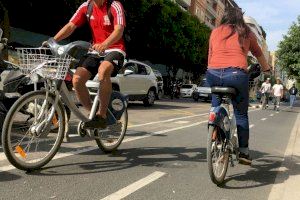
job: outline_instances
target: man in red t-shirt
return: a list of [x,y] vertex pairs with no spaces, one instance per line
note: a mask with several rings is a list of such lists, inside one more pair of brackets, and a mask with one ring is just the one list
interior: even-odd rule
[[[100,99],[101,103],[100,108],[95,118],[84,124],[85,128],[106,128],[106,114],[112,90],[112,84],[110,78],[113,72],[115,72],[122,66],[126,55],[123,37],[125,22],[124,10],[122,4],[118,1],[98,0],[89,0],[81,5],[68,23],[56,34],[54,38],[57,42],[70,36],[78,26],[79,27],[85,23],[89,22],[91,29],[93,41],[93,49],[101,53],[107,53],[104,61],[100,63],[99,58],[93,54],[89,54],[80,61],[80,64],[75,73],[73,79],[73,86],[76,92],[77,97],[85,108],[90,111],[92,107],[90,96],[87,88],[85,84],[90,78],[98,73],[100,84],[101,82],[100,95]],[[93,8],[89,19],[87,16],[86,17],[89,3],[93,3]]]

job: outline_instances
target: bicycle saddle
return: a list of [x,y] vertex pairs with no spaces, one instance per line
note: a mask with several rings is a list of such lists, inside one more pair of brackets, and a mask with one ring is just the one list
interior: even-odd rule
[[229,94],[234,95],[236,94],[236,90],[233,88],[229,87],[225,87],[215,86],[216,87],[211,87],[211,92],[214,94]]

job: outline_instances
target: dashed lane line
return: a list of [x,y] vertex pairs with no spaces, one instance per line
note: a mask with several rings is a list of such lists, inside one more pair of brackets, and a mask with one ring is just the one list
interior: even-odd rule
[[161,121],[156,121],[147,123],[134,125],[130,126],[127,127],[129,128],[140,127],[150,125],[156,124],[163,123],[171,122],[184,119],[192,118],[201,116],[205,116],[209,114],[210,113],[202,113],[202,114],[187,116],[183,117],[175,118],[170,119]]
[[180,124],[186,124],[190,122],[191,121],[178,121],[173,123]]
[[101,199],[102,200],[119,200],[124,198],[140,189],[153,182],[157,180],[163,176],[167,174],[166,173],[158,171],[155,171],[155,172],[151,174],[146,177],[139,180],[133,183],[106,197]]
[[272,117],[275,115],[273,114],[268,115],[271,117]]
[[260,120],[264,121],[268,119],[267,118],[263,118]]
[[252,124],[249,126],[250,129],[254,127],[256,125]]

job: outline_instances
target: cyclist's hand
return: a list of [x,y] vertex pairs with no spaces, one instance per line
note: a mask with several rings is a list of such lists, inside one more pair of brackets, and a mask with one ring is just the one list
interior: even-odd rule
[[48,41],[43,41],[41,47],[48,47]]
[[92,48],[100,53],[103,53],[107,48],[108,50],[108,45],[105,43],[100,43],[102,44],[97,44],[93,45],[93,47]]

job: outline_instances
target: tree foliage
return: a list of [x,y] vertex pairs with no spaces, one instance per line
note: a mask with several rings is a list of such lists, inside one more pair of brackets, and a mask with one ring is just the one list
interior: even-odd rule
[[188,70],[195,71],[204,70],[203,64],[206,65],[209,34],[210,34],[210,29],[195,17],[183,11],[175,4],[168,0],[126,0],[125,5],[127,13],[128,30],[130,34],[131,40],[128,46],[128,52],[130,56],[134,56],[138,59],[147,59],[157,63],[162,63],[173,66],[179,66]]
[[286,71],[289,77],[299,78],[300,76],[300,17],[299,15],[297,22],[293,23],[293,24],[290,28],[287,35],[286,34],[281,42],[280,42],[278,51],[276,52],[277,60],[276,65],[278,66],[285,71]]
[[[154,63],[158,63],[165,64],[169,66],[181,67],[193,72],[197,72],[205,70],[207,59],[208,40],[210,32],[209,28],[187,12],[181,10],[179,7],[169,0],[123,0],[126,13],[127,25],[126,30],[129,34],[131,39],[126,46],[129,57],[141,60],[148,60]],[[21,0],[16,7],[14,1],[4,0],[5,4],[7,4],[10,12],[12,26],[48,35],[54,35],[70,18],[84,0],[53,0],[47,3],[40,0]]]
[[10,31],[9,30],[9,21],[8,12],[4,5],[4,3],[3,5],[1,1],[0,4],[0,28],[3,30],[4,34],[3,32],[3,37],[4,37],[8,38],[9,36]]

